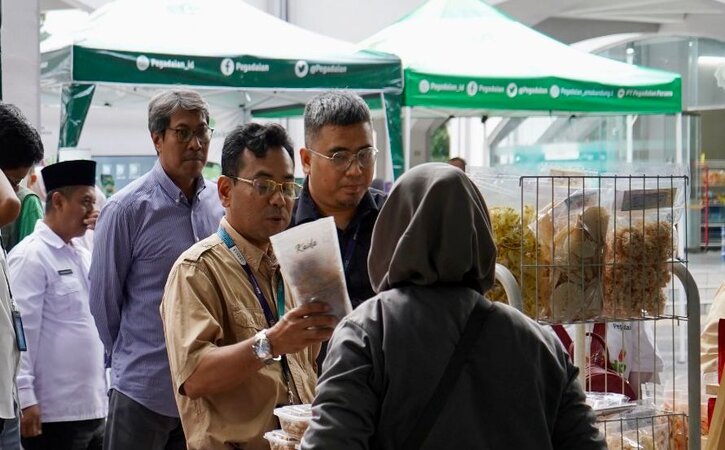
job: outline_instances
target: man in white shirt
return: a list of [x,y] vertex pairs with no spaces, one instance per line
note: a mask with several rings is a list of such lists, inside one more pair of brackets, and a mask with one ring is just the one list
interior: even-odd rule
[[103,348],[89,308],[88,277],[90,253],[73,241],[95,225],[98,211],[94,209],[95,161],[65,161],[48,166],[41,171],[48,192],[45,219],[37,222],[35,230],[9,253],[8,263],[13,293],[23,316],[28,349],[22,356],[18,381],[19,399],[23,414],[21,421],[22,444],[25,450],[78,450],[101,449],[107,405],[103,360]]

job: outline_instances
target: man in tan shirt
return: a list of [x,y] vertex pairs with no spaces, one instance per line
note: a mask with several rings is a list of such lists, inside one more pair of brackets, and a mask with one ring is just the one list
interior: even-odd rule
[[241,449],[252,450],[270,448],[262,436],[265,432],[279,427],[273,411],[276,406],[291,403],[310,403],[313,398],[316,379],[314,362],[321,342],[329,338],[337,322],[326,304],[312,302],[299,306],[286,293],[269,240],[270,236],[284,230],[289,224],[292,207],[300,188],[294,181],[292,145],[284,129],[277,125],[266,126],[252,123],[236,128],[225,140],[222,152],[222,175],[218,182],[218,191],[225,213],[217,233],[199,242],[183,253],[173,266],[166,285],[161,310],[175,394],[189,450]]

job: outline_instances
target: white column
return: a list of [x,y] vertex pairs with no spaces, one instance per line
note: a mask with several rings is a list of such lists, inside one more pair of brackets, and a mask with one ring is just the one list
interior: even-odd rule
[[0,39],[2,47],[2,78],[3,102],[15,104],[36,128],[40,129],[40,90],[39,86],[40,74],[39,25],[39,0],[2,0],[2,35]]

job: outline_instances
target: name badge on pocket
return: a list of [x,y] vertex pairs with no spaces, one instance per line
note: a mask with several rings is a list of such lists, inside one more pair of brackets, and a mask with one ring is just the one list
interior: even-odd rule
[[73,273],[72,269],[64,269],[62,270],[58,270],[57,273],[62,276],[65,275],[69,275],[73,274]]
[[21,316],[19,311],[15,310],[16,311],[12,311],[13,325],[16,337],[16,344],[19,351],[27,351],[27,347],[26,338],[24,333],[24,329]]

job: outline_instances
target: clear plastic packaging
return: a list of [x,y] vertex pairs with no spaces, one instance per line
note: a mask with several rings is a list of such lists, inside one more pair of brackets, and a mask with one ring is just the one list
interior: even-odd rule
[[270,443],[270,450],[293,450],[299,448],[300,441],[288,435],[289,434],[282,430],[273,430],[265,433],[263,437]]
[[303,404],[299,405],[290,405],[274,409],[274,414],[278,417],[283,431],[292,438],[299,440],[301,440],[310,423],[312,416],[311,409],[311,405],[307,404]]
[[[541,251],[543,262],[549,266],[549,296],[542,296],[544,317],[555,322],[567,322],[596,318],[601,315],[603,302],[602,269],[606,236],[610,221],[610,215],[606,204],[607,194],[601,189],[580,189],[573,192],[567,187],[565,198],[557,200],[542,210],[536,222],[530,226],[536,233]],[[556,191],[552,186],[552,198]]]
[[605,313],[608,317],[625,318],[655,317],[662,314],[667,300],[663,290],[671,280],[671,261],[677,250],[677,233],[673,225],[679,221],[684,209],[684,195],[681,189],[658,179],[609,180],[616,184],[613,229],[608,239],[605,257],[604,284]]
[[289,286],[295,299],[301,304],[313,301],[320,301],[328,303],[332,309],[331,313],[341,319],[352,310],[347,290],[336,229],[333,217],[327,217],[313,222],[294,227],[281,233],[274,235],[270,239],[284,278]]
[[[520,173],[503,171],[499,169],[489,168],[471,167],[468,174],[481,192],[489,209],[493,234],[497,250],[497,262],[508,268],[522,287],[523,313],[535,319],[540,316],[538,296],[544,295],[547,287],[545,283],[548,278],[548,267],[534,267],[541,263],[541,253],[537,243],[535,234],[529,226],[536,219],[536,210],[533,205],[535,197],[526,195],[529,190],[525,189],[523,195],[520,185]],[[494,301],[507,302],[507,295],[498,280],[491,290],[486,293],[486,297]],[[524,199],[524,210],[522,218],[521,210],[522,194]]]

